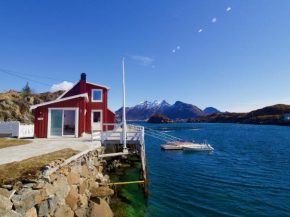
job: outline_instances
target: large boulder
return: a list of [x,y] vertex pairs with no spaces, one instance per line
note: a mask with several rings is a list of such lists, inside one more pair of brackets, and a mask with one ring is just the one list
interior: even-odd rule
[[3,217],[20,217],[22,216],[18,213],[12,210],[6,211],[0,209],[0,216]]
[[69,185],[78,184],[80,180],[80,178],[79,174],[78,174],[74,172],[69,172],[67,176],[67,180]]
[[88,188],[88,181],[86,180],[82,180],[80,183],[79,189],[79,193],[82,194],[86,193],[85,192]]
[[2,195],[0,195],[0,210],[7,211],[11,210],[12,209],[12,205],[13,205],[9,199],[10,198],[5,197]]
[[19,210],[23,210],[26,211],[30,209],[36,205],[41,203],[44,199],[43,193],[38,190],[24,190],[20,192],[19,191],[19,195],[14,195],[12,198],[13,203],[15,208],[16,208],[16,212],[19,208]]
[[92,188],[91,193],[91,197],[101,197],[112,196],[114,194],[114,190],[111,189],[107,187],[99,187],[95,188]]
[[45,183],[43,190],[45,198],[48,198],[52,195],[56,194],[58,191],[58,189],[51,184],[49,183]]
[[41,202],[38,206],[38,216],[45,216],[50,213],[54,212],[57,206],[57,204],[59,200],[60,199],[56,196],[51,196],[50,198],[46,200]]
[[77,189],[77,186],[71,186],[71,187],[70,191],[65,200],[67,205],[73,210],[75,210],[77,202],[79,197]]
[[70,190],[70,185],[69,187],[67,179],[64,175],[60,176],[56,181],[55,180],[53,185],[58,189],[58,192],[55,194],[59,195],[60,199],[61,197],[65,198],[68,194]]
[[74,212],[65,204],[61,204],[63,205],[58,206],[53,216],[56,217],[74,217]]
[[90,201],[90,205],[89,216],[92,217],[113,217],[113,213],[108,204],[103,199],[99,198],[96,198]]
[[87,209],[85,208],[79,208],[75,210],[75,216],[78,217],[84,217],[88,216],[87,213]]
[[4,188],[0,188],[0,195],[1,195],[5,197],[10,198],[10,197],[12,193],[12,191],[10,191]]
[[35,207],[32,207],[32,208],[26,211],[25,213],[26,217],[37,217],[37,211]]

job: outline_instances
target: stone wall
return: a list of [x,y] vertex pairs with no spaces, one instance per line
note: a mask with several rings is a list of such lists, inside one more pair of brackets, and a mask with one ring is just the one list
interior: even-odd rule
[[103,187],[110,182],[109,176],[102,173],[106,165],[106,161],[99,159],[97,156],[103,152],[103,148],[99,148],[73,159],[64,161],[63,159],[56,161],[47,166],[38,179],[32,180],[23,180],[12,186],[7,185],[0,188],[0,217],[17,217],[21,216],[34,217],[49,217],[53,216],[58,217],[82,217],[86,216],[99,217],[107,217],[114,216],[109,206],[109,202],[110,196],[114,194],[113,190],[107,187]]

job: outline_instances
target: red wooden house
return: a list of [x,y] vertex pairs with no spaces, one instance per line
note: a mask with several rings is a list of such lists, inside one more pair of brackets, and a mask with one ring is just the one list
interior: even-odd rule
[[86,74],[82,72],[80,81],[73,86],[72,88],[65,92],[55,100],[31,106],[31,109],[35,109],[35,137],[42,138],[47,138],[64,136],[73,137],[80,137],[84,135],[84,133],[90,133],[92,130],[97,131],[104,131],[106,130],[102,123],[115,123],[115,113],[108,108],[108,93],[111,88],[92,83],[86,82]]

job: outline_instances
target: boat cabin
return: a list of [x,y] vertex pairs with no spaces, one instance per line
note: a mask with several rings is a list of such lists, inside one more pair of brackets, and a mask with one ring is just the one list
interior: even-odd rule
[[[115,113],[108,108],[108,93],[110,89],[109,87],[99,85],[99,84],[90,83],[86,81],[86,74],[82,72],[80,81],[76,83],[73,87],[62,94],[55,100],[31,106],[30,110],[34,110],[35,120],[35,137],[38,138],[67,137],[81,137],[86,133],[90,133],[93,131],[105,131],[106,127],[102,124],[107,123],[115,123]],[[108,128],[110,131],[111,127]]]

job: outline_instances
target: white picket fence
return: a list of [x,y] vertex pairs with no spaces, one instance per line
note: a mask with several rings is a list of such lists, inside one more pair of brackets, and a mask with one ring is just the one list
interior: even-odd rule
[[34,125],[32,124],[22,124],[19,122],[0,122],[0,132],[5,133],[12,133],[12,137],[23,138],[27,138],[34,137]]

